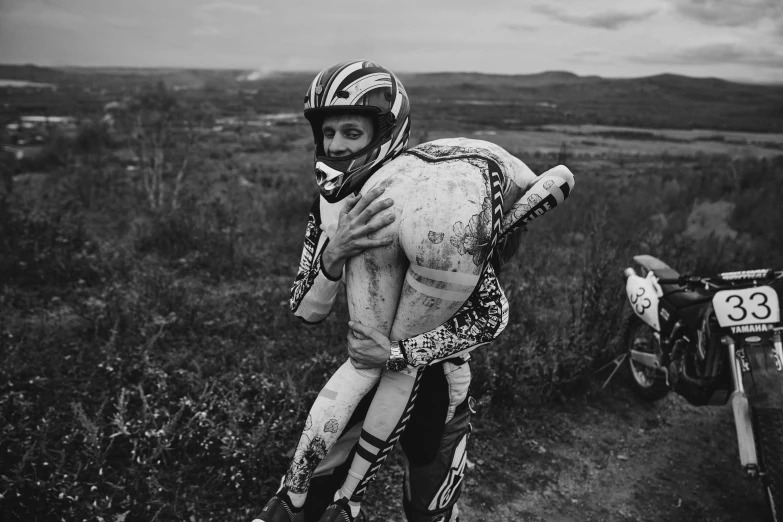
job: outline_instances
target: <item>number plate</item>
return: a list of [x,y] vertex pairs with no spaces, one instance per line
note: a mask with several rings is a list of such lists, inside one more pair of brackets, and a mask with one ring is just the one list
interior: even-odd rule
[[713,305],[720,327],[728,327],[741,325],[775,323],[780,322],[780,313],[778,295],[772,288],[765,286],[752,288],[720,291],[713,298]]

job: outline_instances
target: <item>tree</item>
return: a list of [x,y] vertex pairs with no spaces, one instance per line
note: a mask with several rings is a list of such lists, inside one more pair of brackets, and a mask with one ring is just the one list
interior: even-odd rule
[[176,210],[179,206],[179,199],[189,167],[190,157],[198,135],[198,127],[207,123],[212,116],[210,107],[199,106],[194,110],[187,108],[176,95],[168,90],[163,82],[159,82],[155,88],[147,90],[127,104],[118,116],[118,129],[125,133],[137,158],[142,184],[150,209],[156,212],[161,212],[167,209]]
[[567,158],[568,154],[567,149],[567,145],[565,141],[563,141],[562,143],[561,141],[561,146],[558,155],[558,162],[559,164],[563,164],[567,163]]

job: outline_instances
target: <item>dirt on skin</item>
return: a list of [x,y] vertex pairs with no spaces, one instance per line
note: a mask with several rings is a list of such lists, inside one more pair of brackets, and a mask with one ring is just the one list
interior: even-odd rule
[[[460,506],[460,522],[507,521],[532,522],[552,521],[579,522],[683,521],[692,522],[765,521],[768,516],[760,482],[745,477],[740,465],[732,413],[729,405],[718,407],[694,407],[673,393],[658,403],[645,403],[632,396],[628,390],[617,388],[612,392],[562,405],[526,411],[516,419],[512,428],[478,418],[473,421],[474,433],[469,448],[470,469],[467,476]],[[373,522],[403,522],[401,499],[402,466],[399,455],[394,456],[371,487],[366,504],[367,520]]]

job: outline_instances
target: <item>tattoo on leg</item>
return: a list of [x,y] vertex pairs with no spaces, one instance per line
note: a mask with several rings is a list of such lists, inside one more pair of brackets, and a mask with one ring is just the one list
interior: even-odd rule
[[444,237],[444,233],[438,233],[434,231],[429,231],[428,235],[428,239],[434,244],[439,244],[443,241]]
[[286,476],[285,483],[290,492],[298,494],[306,493],[309,488],[310,479],[317,466],[326,455],[326,444],[323,438],[319,436],[315,436],[304,450],[297,450],[297,454],[295,455],[291,466]]
[[335,419],[331,419],[325,423],[324,428],[323,427],[324,432],[334,433],[338,433],[337,432],[339,428],[339,424],[337,420]]
[[453,227],[454,234],[450,239],[451,244],[456,248],[461,255],[469,255],[473,256],[473,261],[476,266],[482,266],[489,253],[489,247],[491,242],[492,220],[492,206],[490,197],[486,197],[483,202],[481,212],[472,216],[467,225],[465,227],[461,221],[456,222]]

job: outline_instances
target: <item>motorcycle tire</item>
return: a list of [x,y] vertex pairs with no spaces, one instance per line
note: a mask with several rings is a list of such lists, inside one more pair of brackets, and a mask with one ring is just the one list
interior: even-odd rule
[[654,336],[654,330],[635,315],[631,313],[626,318],[624,322],[623,343],[623,348],[627,356],[624,364],[630,386],[638,396],[647,401],[656,401],[665,397],[669,392],[669,388],[666,383],[663,374],[635,363],[631,357],[631,349],[650,352],[654,351],[657,341]]
[[783,521],[783,410],[775,408],[758,408],[754,407],[752,411],[753,415],[753,427],[755,436],[763,489],[771,517],[770,521],[777,522]]

